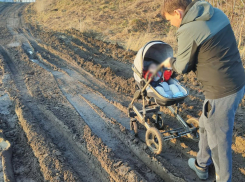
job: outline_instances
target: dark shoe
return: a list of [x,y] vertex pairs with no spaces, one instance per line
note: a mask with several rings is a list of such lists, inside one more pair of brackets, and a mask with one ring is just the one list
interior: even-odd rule
[[188,164],[191,169],[195,171],[197,175],[200,179],[205,180],[208,178],[208,168],[205,168],[199,167],[195,159],[194,158],[190,158],[188,161]]

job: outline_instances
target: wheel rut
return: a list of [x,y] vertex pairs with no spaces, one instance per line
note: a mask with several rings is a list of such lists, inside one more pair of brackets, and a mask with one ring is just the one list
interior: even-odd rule
[[[129,129],[129,122],[127,116],[115,106],[114,105],[109,103],[102,97],[101,98],[101,94],[97,95],[90,91],[85,91],[87,92],[83,93],[86,87],[83,83],[91,85],[91,81],[81,75],[80,72],[78,74],[77,70],[72,69],[71,66],[67,66],[64,60],[60,60],[62,63],[55,64],[54,59],[50,60],[45,59],[41,56],[49,57],[46,55],[50,54],[41,49],[42,50],[38,49],[39,46],[33,42],[32,41],[31,46],[35,44],[35,48],[34,50],[39,52],[38,58],[41,60],[32,60],[47,70],[52,72],[52,68],[55,68],[55,70],[60,69],[67,77],[68,75],[72,78],[76,78],[77,83],[74,83],[71,79],[66,81],[67,84],[71,83],[69,87],[74,89],[70,92],[72,93],[67,95],[66,90],[62,90],[62,88],[60,87],[63,93],[74,107],[75,107],[78,111],[77,106],[80,102],[83,102],[78,98],[71,98],[75,96],[74,95],[78,94],[78,92],[82,95],[84,95],[84,98],[88,98],[91,102],[93,102],[104,110],[109,116],[110,117],[117,117],[117,121],[120,121],[120,125],[122,122],[122,126],[126,129]],[[163,174],[159,174],[164,170],[159,170],[159,167],[153,167],[149,165],[148,167],[149,167],[155,171],[159,171],[156,173],[164,178],[167,178]],[[161,160],[164,165],[170,167],[168,168],[174,171],[173,166],[172,166],[167,163],[169,163],[166,159],[162,158]],[[52,74],[55,76],[53,77],[62,77],[61,73],[56,72]],[[140,133],[140,137],[143,142],[144,140],[144,133],[142,130]],[[174,154],[173,156],[167,159],[171,161],[172,158],[175,158]],[[175,150],[172,150],[167,153],[175,153]],[[61,84],[58,85],[65,85],[65,81],[63,81],[63,84],[60,80]],[[182,174],[175,174],[178,176],[185,176]],[[84,86],[82,86],[79,91],[79,84]],[[84,116],[83,113],[80,112],[81,116],[85,117]],[[179,161],[175,159],[175,162],[179,162],[181,159]],[[58,60],[58,57],[54,58]],[[86,72],[83,69],[82,72]],[[86,77],[87,75],[92,76],[87,73]],[[112,109],[115,112],[111,112]],[[45,67],[44,63],[45,65],[46,63],[46,69]],[[143,160],[145,163],[147,162]],[[121,116],[124,115],[123,117]],[[88,118],[87,121],[89,120]]]
[[[38,158],[44,178],[49,181],[106,181],[110,178],[106,172],[103,169],[96,166],[96,159],[91,160],[92,157],[87,154],[82,155],[78,152],[80,155],[76,154],[74,151],[68,137],[62,133],[62,130],[57,130],[54,124],[50,118],[45,118],[45,114],[47,111],[41,107],[41,110],[37,100],[32,97],[31,89],[26,85],[25,71],[19,69],[24,68],[16,61],[16,57],[12,61],[12,48],[10,53],[2,46],[0,46],[0,52],[3,56],[5,75],[6,79],[4,84],[10,95],[14,100],[15,110],[20,122],[20,124],[24,131],[35,155]],[[10,31],[14,37],[17,35]],[[10,84],[12,79],[13,85],[8,84],[8,81]],[[86,147],[83,146],[83,150],[86,151]],[[21,55],[26,55],[23,51]],[[81,148],[75,150],[79,152]],[[9,74],[11,78],[7,78]],[[15,53],[15,56],[19,53]],[[18,67],[15,66],[17,63]]]
[[[5,69],[9,74],[14,83],[15,92],[10,88],[8,89],[11,97],[15,98],[15,108],[17,115],[30,143],[33,150],[40,163],[44,178],[53,181],[107,181],[109,176],[110,180],[121,181],[162,181],[162,179],[148,169],[146,172],[139,169],[144,169],[144,163],[137,160],[130,150],[117,140],[115,135],[107,130],[105,123],[101,121],[101,127],[95,127],[96,123],[92,123],[94,116],[99,122],[101,119],[93,110],[89,110],[90,107],[82,107],[80,113],[83,112],[83,117],[91,127],[92,131],[85,125],[79,129],[85,128],[83,132],[72,131],[66,123],[57,118],[55,114],[48,110],[49,106],[44,100],[45,94],[39,89],[46,89],[42,84],[42,81],[34,80],[30,76],[26,76],[25,66],[31,70],[43,72],[43,74],[50,75],[43,70],[45,63],[37,67],[33,66],[38,62],[34,59],[28,63],[26,58],[27,54],[31,58],[33,50],[27,38],[23,34],[19,34],[20,30],[18,27],[10,23],[12,19],[19,24],[20,20],[16,20],[16,13],[7,20],[7,27],[14,40],[20,42],[23,47],[5,49],[4,47],[0,47],[0,51],[4,57]],[[102,168],[95,167],[95,159],[91,165],[91,159],[85,157],[91,152],[93,157],[97,159],[97,162]],[[42,86],[37,88],[33,88],[30,82],[35,81]],[[60,73],[54,71],[53,78],[58,77],[57,82],[59,82]],[[86,141],[84,147],[83,142],[73,141],[82,138]],[[18,63],[16,58],[19,56],[23,59],[21,63]],[[74,121],[73,126],[79,126],[79,123]],[[50,163],[53,159],[57,162],[54,164]],[[103,154],[97,152],[105,149]],[[84,156],[82,155],[81,150],[85,151]],[[91,114],[85,113],[86,109]],[[53,70],[47,69],[48,73]],[[16,96],[15,93],[18,90],[19,92]],[[84,121],[81,118],[79,122]],[[16,10],[21,9],[19,6]],[[72,104],[76,103],[73,100]],[[95,132],[94,128],[98,129]],[[100,136],[95,136],[94,133]],[[12,61],[13,54],[14,57]]]
[[[135,169],[148,180],[154,180],[158,181],[161,179],[153,173],[151,173],[151,169],[144,167],[144,163],[141,162],[137,157],[133,155],[130,149],[121,142],[118,141],[116,134],[111,132],[104,120],[98,115],[94,109],[90,107],[90,105],[85,102],[82,96],[88,94],[89,90],[82,88],[78,81],[72,77],[71,77],[66,74],[60,72],[54,71],[47,67],[42,63],[37,60],[33,61],[38,64],[42,67],[49,71],[51,71],[55,78],[62,92],[66,97],[67,99],[76,110],[91,129],[98,137],[102,139],[103,143],[104,143],[114,152],[115,156],[126,163],[130,166],[132,170]],[[146,168],[145,171],[141,171],[140,168]],[[118,109],[117,112],[121,112]],[[92,96],[97,96],[96,94]],[[126,119],[125,122],[126,124]]]
[[[105,109],[106,107],[106,111],[110,116],[116,116],[119,121],[123,123],[125,129],[129,129],[128,119],[126,115],[119,110],[113,105],[104,100],[100,95],[92,93],[90,89],[86,90],[86,86],[81,83],[83,82],[87,82],[83,76],[81,81],[81,77],[73,77],[78,74],[72,70],[67,69],[63,69],[63,72],[52,71],[52,67],[55,67],[55,65],[51,65],[46,63],[47,60],[43,62],[42,60],[31,60],[52,73],[56,79],[59,86],[63,93],[69,101],[87,123],[94,132],[103,140],[103,133],[99,130],[101,123],[104,123],[102,128],[106,127],[105,123],[96,115],[95,111],[89,109],[89,105],[86,105],[81,97],[86,98],[90,100],[101,107]],[[166,179],[166,175],[164,175],[163,168],[165,167],[153,167],[150,165],[147,166],[151,169],[154,169],[154,171],[159,171],[156,173]],[[105,143],[110,145],[114,143],[110,141]],[[110,110],[114,110],[113,114],[110,114]],[[114,138],[114,136],[109,136],[109,138]],[[150,158],[147,154],[145,158]],[[167,164],[167,160],[162,161]],[[94,120],[98,122],[90,122]],[[148,159],[148,163],[152,160]],[[140,158],[139,152],[135,152],[139,154],[138,155]],[[71,78],[70,74],[73,73]],[[114,142],[118,142],[118,139]],[[94,117],[94,113],[95,115],[97,117]],[[164,170],[168,171],[167,169]]]

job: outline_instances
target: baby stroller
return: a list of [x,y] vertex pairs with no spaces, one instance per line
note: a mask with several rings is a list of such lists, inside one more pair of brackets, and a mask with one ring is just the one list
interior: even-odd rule
[[[159,154],[163,151],[164,141],[169,140],[187,135],[190,138],[194,139],[198,139],[198,119],[194,118],[189,119],[185,122],[180,116],[177,109],[176,110],[171,106],[174,105],[179,106],[189,94],[188,90],[179,83],[175,78],[171,77],[168,83],[171,84],[175,84],[184,95],[180,97],[174,98],[166,98],[159,94],[150,84],[151,80],[155,75],[158,71],[164,69],[161,64],[169,57],[173,57],[173,50],[171,46],[161,41],[153,41],[148,43],[142,48],[138,52],[133,64],[132,69],[134,72],[134,76],[136,83],[139,88],[135,93],[133,99],[128,108],[128,111],[130,119],[130,129],[134,131],[136,136],[138,132],[138,123],[142,124],[147,129],[145,137],[146,144],[153,153]],[[167,131],[160,131],[164,128],[163,118],[163,114],[160,110],[160,106],[168,107],[178,120],[182,127],[175,129]],[[143,71],[145,67],[149,65],[153,61],[159,65],[157,69],[153,74],[148,80],[143,77]],[[138,99],[142,99],[143,103],[143,110],[138,110],[135,103]],[[150,124],[145,120],[147,120],[146,115],[149,113],[154,113],[155,116],[153,120]],[[152,122],[154,127],[150,127]]]

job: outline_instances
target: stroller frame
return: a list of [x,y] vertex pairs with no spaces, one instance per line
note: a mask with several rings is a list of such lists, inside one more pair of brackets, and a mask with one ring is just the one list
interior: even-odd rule
[[[184,136],[188,136],[190,138],[195,140],[198,139],[198,132],[197,134],[198,126],[198,119],[194,118],[190,118],[185,122],[182,118],[178,113],[178,109],[175,110],[171,105],[174,103],[178,107],[181,101],[169,102],[165,106],[171,111],[182,126],[182,127],[166,131],[158,131],[163,128],[163,114],[160,110],[160,105],[158,105],[156,101],[152,104],[152,98],[147,97],[147,89],[150,85],[151,79],[148,80],[144,79],[140,73],[133,64],[132,69],[136,75],[142,79],[138,84],[139,88],[135,93],[132,101],[128,107],[128,115],[131,119],[130,120],[130,129],[134,131],[136,137],[138,133],[138,123],[142,124],[147,130],[145,138],[147,145],[152,152],[159,155],[162,151],[164,146],[164,141],[166,141]],[[149,113],[153,113],[157,114],[155,121],[155,127],[151,127],[146,120],[146,115]],[[140,110],[136,107],[135,102],[140,99],[142,99],[142,110]],[[152,77],[160,70],[162,66],[160,65],[157,70]],[[164,134],[169,134],[165,137]],[[146,47],[149,43],[144,47]]]

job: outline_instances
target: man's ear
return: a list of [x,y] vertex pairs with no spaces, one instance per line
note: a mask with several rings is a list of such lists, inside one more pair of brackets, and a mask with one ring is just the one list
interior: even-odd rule
[[182,19],[183,18],[183,14],[184,14],[183,10],[179,9],[175,10],[174,9],[174,13],[178,18]]

